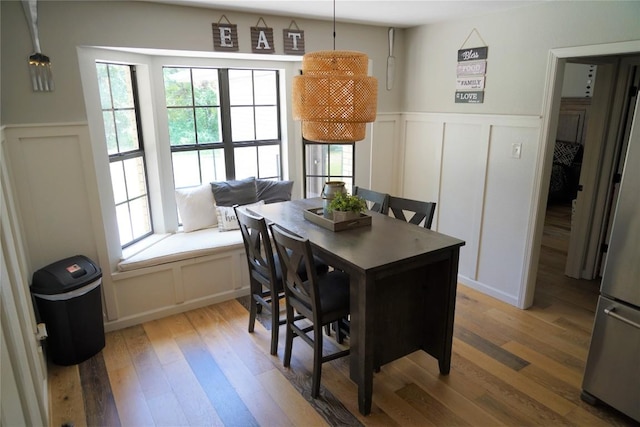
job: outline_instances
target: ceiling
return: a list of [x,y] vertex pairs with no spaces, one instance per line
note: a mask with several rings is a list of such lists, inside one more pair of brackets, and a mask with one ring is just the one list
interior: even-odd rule
[[[496,1],[476,0],[439,0],[336,0],[335,5],[336,21],[404,28],[461,18],[467,16],[478,15],[540,3],[547,0],[500,0]],[[283,1],[261,0],[146,0],[155,2],[204,7],[215,9],[326,20],[333,20],[333,0],[287,0]]]

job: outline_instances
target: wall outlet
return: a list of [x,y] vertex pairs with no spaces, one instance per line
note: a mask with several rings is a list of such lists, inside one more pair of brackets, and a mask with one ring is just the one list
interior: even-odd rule
[[521,158],[522,144],[520,143],[514,143],[512,144],[511,153],[511,157],[515,159],[519,159]]

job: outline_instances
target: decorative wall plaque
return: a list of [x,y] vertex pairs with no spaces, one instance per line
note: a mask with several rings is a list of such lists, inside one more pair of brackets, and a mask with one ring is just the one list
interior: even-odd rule
[[[217,23],[213,23],[212,26],[213,30],[214,50],[217,51],[239,51],[238,42],[237,25],[231,24],[224,14]],[[223,19],[227,21],[227,23],[220,23]]]
[[[288,29],[283,29],[283,33],[284,53],[290,55],[304,55],[305,51],[304,31],[299,29],[296,23],[292,20],[290,25]],[[295,26],[295,29],[292,29],[292,26]]]
[[[458,51],[457,57],[458,61],[456,71],[456,82],[455,103],[484,103],[484,98],[485,80],[487,64],[488,51],[488,47],[480,35],[477,29],[473,28]],[[469,48],[464,47],[474,33],[485,46]]]
[[[251,34],[252,52],[254,53],[269,54],[275,52],[273,37],[273,29],[268,27],[266,23],[262,17],[260,17],[255,27],[251,27]],[[260,21],[264,24],[264,27],[259,27]]]

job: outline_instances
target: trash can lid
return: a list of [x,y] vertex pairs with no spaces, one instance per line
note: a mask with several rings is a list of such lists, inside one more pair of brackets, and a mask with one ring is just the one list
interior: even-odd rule
[[31,289],[32,293],[51,295],[69,292],[86,285],[101,277],[101,270],[92,260],[81,254],[52,263],[34,272],[32,280]]

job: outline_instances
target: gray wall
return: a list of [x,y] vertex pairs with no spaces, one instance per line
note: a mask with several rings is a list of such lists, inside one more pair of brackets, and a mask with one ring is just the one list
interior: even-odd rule
[[[453,112],[460,113],[541,115],[550,49],[575,46],[591,45],[640,39],[640,1],[552,1],[538,5],[432,25],[423,26],[407,30],[405,36],[406,73],[404,77],[406,95],[403,104],[403,111],[418,112]],[[484,104],[454,104],[457,52],[475,27],[485,43],[474,34],[463,47],[474,47],[485,44],[489,47]]]
[[[56,91],[51,93],[32,93],[26,60],[32,52],[32,43],[20,1],[1,1],[2,65],[1,73],[2,95],[2,124],[48,123],[85,121],[86,117],[76,51],[76,46],[99,46],[157,48],[209,52],[213,52],[212,25],[224,14],[238,29],[240,52],[251,53],[250,30],[262,15],[269,27],[273,28],[276,54],[283,55],[282,29],[288,28],[292,18],[214,10],[131,1],[39,1],[39,19],[41,50],[52,59]],[[379,111],[400,111],[400,90],[390,91],[384,90],[387,50],[387,27],[380,27],[337,23],[336,48],[359,50],[368,54],[374,65],[373,73],[379,80]],[[333,49],[331,22],[295,18],[298,27],[305,32],[306,52]],[[396,57],[402,62],[402,31],[398,31]]]

